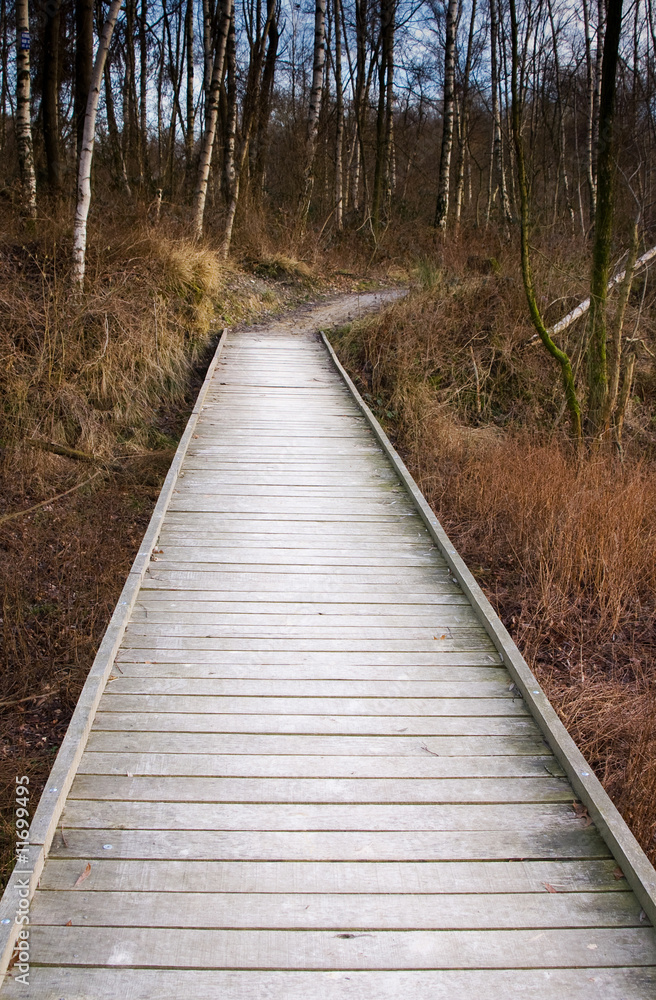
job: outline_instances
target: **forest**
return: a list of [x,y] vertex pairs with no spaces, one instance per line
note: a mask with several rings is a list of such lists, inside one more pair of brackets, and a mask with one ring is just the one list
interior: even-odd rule
[[[378,315],[330,333],[337,351],[646,852],[656,858],[656,325],[656,301],[650,266],[656,254],[656,15],[651,0],[212,0],[0,0],[0,145],[4,166],[0,192],[0,583],[3,636],[0,683],[2,831],[9,845],[14,774],[30,769],[36,786],[45,779],[140,539],[220,329],[338,293],[393,285],[409,292]],[[11,864],[10,844],[2,855],[5,876]]]

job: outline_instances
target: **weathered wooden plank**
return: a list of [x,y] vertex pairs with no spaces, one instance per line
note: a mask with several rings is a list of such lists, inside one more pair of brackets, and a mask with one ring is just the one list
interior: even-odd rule
[[405,566],[400,569],[395,567],[332,565],[326,567],[295,563],[285,567],[264,563],[245,566],[233,563],[225,563],[215,570],[211,565],[190,560],[170,560],[164,555],[153,558],[145,584],[151,580],[196,579],[211,589],[214,580],[220,580],[236,590],[279,585],[283,584],[294,590],[304,586],[328,587],[332,580],[347,587],[397,585],[402,590],[429,588],[433,582],[453,587],[445,568],[436,567]]
[[460,757],[489,755],[506,757],[511,755],[542,756],[551,752],[539,736],[469,736],[445,737],[371,736],[258,734],[233,734],[157,732],[123,732],[92,729],[87,745],[88,750],[118,752],[218,754],[332,755],[396,756],[422,757],[427,754],[432,755]]
[[514,778],[401,779],[379,778],[362,779],[354,778],[342,779],[321,777],[309,778],[223,778],[140,775],[132,772],[129,778],[125,772],[113,775],[77,774],[69,795],[69,801],[78,799],[174,802],[268,802],[295,803],[299,802],[386,803],[466,803],[565,802],[571,805],[573,798],[571,787],[562,779],[544,776],[520,779]]
[[284,664],[244,664],[224,662],[222,658],[213,662],[187,663],[142,661],[138,662],[121,661],[120,666],[115,666],[114,677],[169,678],[215,678],[252,681],[262,679],[262,694],[267,694],[266,683],[275,682],[284,686],[284,682],[301,679],[311,685],[316,680],[327,680],[338,686],[358,681],[381,685],[389,684],[392,691],[395,683],[424,681],[435,686],[435,692],[445,696],[451,693],[450,685],[461,683],[466,686],[498,682],[507,686],[508,693],[512,695],[510,678],[499,665],[472,666],[442,665],[437,669],[432,666],[392,665],[361,665],[345,662],[337,667],[327,664],[311,664],[292,662]]
[[[360,893],[395,894],[436,894],[539,893],[541,901],[550,895],[547,885],[562,893],[626,893],[627,881],[616,879],[614,859],[600,860],[460,862],[343,862],[251,862],[132,860],[120,861],[104,858],[90,861],[90,873],[84,884],[84,889],[98,891],[145,891],[179,893],[301,893],[324,894]],[[53,858],[44,871],[41,884],[44,889],[73,889],[80,872],[80,861]]]
[[578,927],[582,928],[643,927],[640,904],[632,893],[525,894],[441,895],[398,895],[394,896],[358,894],[204,893],[183,895],[172,908],[170,893],[129,891],[111,892],[81,890],[73,893],[69,890],[43,892],[38,895],[31,915],[33,925],[65,925],[72,918],[72,926],[95,927],[157,927],[247,929],[327,929],[360,931],[399,929],[467,930]]
[[145,634],[133,632],[123,640],[123,647],[133,649],[146,649],[154,651],[170,651],[259,652],[278,651],[292,657],[299,652],[325,652],[362,653],[390,655],[399,654],[423,654],[428,657],[460,651],[494,651],[493,647],[486,633],[481,630],[446,630],[444,639],[440,634],[433,639],[421,640],[386,639],[378,641],[374,639],[359,640],[355,638],[334,639],[324,638],[284,638],[193,637]]
[[358,571],[367,567],[383,568],[390,567],[423,567],[440,568],[444,566],[443,560],[433,551],[419,551],[415,553],[391,552],[381,555],[371,554],[371,549],[360,552],[339,552],[335,550],[323,556],[312,550],[263,548],[254,550],[230,548],[218,548],[208,543],[199,547],[173,545],[160,538],[159,549],[162,554],[157,561],[169,564],[180,564],[179,568],[184,569],[190,565],[219,564],[229,567],[238,565],[245,569],[251,565],[262,566],[272,564],[278,566],[310,566],[314,568],[326,566],[350,567],[357,560]]
[[236,612],[245,610],[254,613],[265,612],[294,613],[298,608],[306,612],[328,613],[342,611],[351,614],[371,614],[379,607],[384,614],[392,605],[394,615],[409,614],[437,609],[451,605],[467,606],[467,601],[461,591],[455,588],[444,593],[438,592],[419,594],[381,592],[371,595],[354,591],[345,595],[341,593],[320,595],[307,591],[288,591],[282,598],[260,591],[241,593],[237,596],[228,590],[197,590],[180,587],[165,588],[156,586],[148,589],[142,588],[139,594],[139,606],[166,607],[172,610],[172,602],[196,605],[198,611],[209,609],[210,605],[220,605],[220,609]]
[[397,1000],[401,997],[429,997],[433,1000],[451,1000],[475,997],[479,1000],[561,1000],[579,995],[583,987],[593,988],[606,1000],[644,1000],[656,992],[656,972],[648,968],[616,968],[492,970],[373,971],[320,971],[312,972],[139,969],[119,968],[69,968],[36,967],[28,987],[11,980],[5,989],[9,1000],[32,1000],[36,996],[43,1000],[82,1000],[116,1000],[117,995],[128,1000],[145,1000],[156,996],[160,1000],[180,1000],[181,995],[206,1000],[308,1000],[310,988],[325,1000]]
[[560,833],[585,832],[587,820],[577,815],[570,803],[515,802],[510,809],[507,803],[443,803],[439,804],[319,803],[234,802],[230,803],[69,799],[61,817],[66,829],[86,829],[224,831],[372,831],[376,833],[406,831],[412,835],[426,831],[435,832],[449,831],[486,832],[507,831],[512,834],[519,830],[523,834],[539,832],[547,841]]
[[495,831],[357,831],[247,831],[186,830],[183,837],[175,830],[70,829],[65,827],[65,845],[60,831],[54,836],[52,856],[90,860],[94,858],[188,860],[277,861],[408,861],[491,860],[502,861],[519,858],[532,860],[603,859],[611,855],[595,829],[571,830],[562,828],[537,835],[534,831],[507,830]]
[[122,709],[122,701],[112,701],[108,699],[100,709],[94,721],[94,729],[103,731],[216,733],[221,734],[289,734],[393,737],[400,733],[407,737],[481,736],[496,737],[533,737],[539,732],[532,717],[456,716],[452,717],[382,716],[283,715],[233,714],[219,714],[206,705],[204,712],[193,712],[194,704],[185,705],[185,699],[177,699],[182,703],[164,712],[157,711],[162,706],[155,697],[149,703],[144,697],[141,712]]
[[289,664],[312,666],[336,666],[348,659],[347,667],[360,665],[396,667],[407,670],[416,667],[439,668],[444,667],[499,665],[500,661],[498,654],[480,649],[453,652],[445,650],[442,643],[442,648],[432,653],[399,651],[395,653],[368,651],[348,651],[348,658],[343,652],[326,650],[317,651],[281,650],[235,650],[160,648],[147,647],[131,648],[120,648],[116,656],[116,662],[146,662],[165,663],[169,662],[231,664]]
[[[470,677],[464,680],[447,682],[436,680],[417,681],[401,680],[313,680],[304,678],[302,698],[336,698],[343,699],[366,698],[431,699],[460,698],[468,701],[483,698],[512,698],[507,675],[494,668],[483,668],[481,674],[492,673],[491,680],[474,680]],[[266,697],[285,698],[299,696],[298,680],[263,677],[250,679],[192,678],[158,676],[154,673],[141,677],[114,673],[110,694],[237,696],[261,698]],[[403,714],[414,714],[410,711]]]
[[376,615],[339,613],[345,609],[331,609],[338,612],[294,613],[279,605],[277,613],[267,613],[244,607],[240,613],[214,611],[207,608],[209,602],[189,603],[185,611],[161,608],[143,603],[134,609],[131,620],[132,625],[146,623],[150,625],[163,624],[195,626],[200,625],[219,626],[225,629],[238,626],[244,628],[253,626],[260,629],[266,626],[276,629],[287,628],[312,630],[313,635],[317,628],[325,630],[358,630],[368,636],[368,630],[377,629],[394,630],[398,629],[431,630],[432,636],[439,627],[477,627],[478,623],[470,608],[447,605],[433,608],[429,614],[399,615],[393,613]]
[[[554,756],[439,756],[424,753],[422,757],[412,756],[301,755],[279,754],[244,754],[152,752],[140,749],[109,752],[86,749],[77,775],[152,776],[185,776],[192,786],[195,776],[292,779],[321,778],[325,780],[344,779],[403,779],[410,782],[443,779],[456,780],[466,794],[468,780],[503,778],[522,779],[538,779],[563,778],[563,773]],[[513,787],[520,786],[514,794],[522,796],[522,781],[515,781]],[[413,794],[410,787],[406,794]]]
[[473,697],[467,698],[359,697],[312,697],[304,694],[298,697],[274,696],[238,696],[184,693],[158,694],[143,694],[116,693],[111,686],[102,698],[100,712],[187,712],[191,714],[260,715],[270,718],[276,716],[302,715],[347,717],[352,716],[362,717],[375,716],[407,719],[417,717],[435,720],[441,717],[511,717],[530,718],[522,699]]
[[311,639],[317,643],[321,640],[339,640],[355,638],[359,641],[370,640],[393,643],[424,641],[431,650],[436,642],[482,634],[483,630],[475,620],[461,621],[443,628],[441,633],[434,623],[420,627],[398,625],[392,629],[383,624],[372,626],[361,624],[333,626],[319,618],[319,623],[299,627],[292,625],[278,625],[270,621],[247,624],[237,623],[229,625],[206,622],[199,623],[155,622],[147,618],[142,621],[132,621],[126,633],[125,643],[129,645],[134,636],[161,636],[185,638],[224,638]]
[[33,946],[44,964],[63,961],[75,965],[102,964],[183,968],[326,969],[508,968],[563,967],[648,966],[656,964],[656,940],[651,928],[544,929],[538,934],[526,930],[488,931],[380,931],[353,936],[317,931],[238,931],[167,928],[139,928],[121,929],[74,927],[32,928]]

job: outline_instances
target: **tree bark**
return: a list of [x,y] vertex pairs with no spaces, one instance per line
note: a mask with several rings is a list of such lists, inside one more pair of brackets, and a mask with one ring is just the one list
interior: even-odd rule
[[28,0],[16,0],[17,55],[16,94],[16,140],[22,186],[22,207],[31,219],[36,217],[36,181],[31,121],[30,37]]
[[236,50],[234,16],[232,20],[228,48],[228,75],[229,89],[235,96],[228,96],[229,113],[228,138],[226,153],[228,204],[222,244],[222,255],[227,258],[230,248],[239,195],[242,172],[247,160],[250,141],[257,116],[262,85],[262,75],[266,48],[270,30],[276,16],[277,0],[267,0],[267,12],[264,27],[260,27],[259,5],[256,17],[256,29],[251,36],[251,53],[243,102],[243,108],[238,152],[236,140],[231,137],[236,134],[237,110],[236,105]]
[[195,119],[194,88],[194,57],[193,53],[194,43],[194,5],[193,0],[187,0],[185,27],[186,57],[186,118],[185,151],[187,176],[190,175],[193,154]]
[[472,5],[466,59],[464,72],[462,98],[462,109],[459,118],[459,139],[458,158],[456,168],[456,184],[455,217],[454,221],[456,234],[459,232],[464,194],[465,166],[465,156],[469,138],[469,90],[477,6],[477,0],[472,0]]
[[146,38],[147,18],[147,0],[141,0],[141,8],[139,22],[140,85],[139,112],[140,127],[139,132],[139,152],[140,184],[143,185],[149,176],[147,121],[147,77],[148,73],[147,62],[147,42]]
[[74,118],[78,161],[82,145],[84,125],[93,68],[93,0],[75,0],[76,47],[75,54]]
[[225,177],[227,200],[227,215],[224,230],[222,254],[227,258],[231,241],[239,195],[240,177],[241,171],[237,169],[236,156],[236,140],[238,109],[237,104],[235,23],[234,25],[234,14],[231,19],[228,32],[226,57],[227,65],[227,123],[225,153]]
[[61,0],[52,0],[45,11],[43,65],[43,96],[42,111],[44,142],[47,168],[48,185],[52,194],[56,196],[61,192],[61,172],[59,121],[59,51],[61,15]]
[[109,46],[116,22],[123,0],[112,0],[99,42],[91,77],[79,159],[77,199],[73,239],[73,262],[72,279],[74,287],[79,291],[83,291],[85,270],[87,235],[87,223],[91,197],[91,171],[94,147],[96,120],[100,91]]
[[609,391],[607,355],[607,290],[609,278],[614,211],[614,129],[616,77],[621,29],[623,0],[608,0],[607,20],[604,44],[599,109],[599,139],[597,149],[597,201],[595,219],[595,232],[592,259],[588,353],[588,402],[587,431],[595,439],[607,432],[609,415],[607,406]]
[[105,99],[107,120],[110,145],[114,159],[116,176],[127,197],[131,199],[132,193],[128,178],[126,166],[121,145],[120,136],[117,125],[115,114],[111,75],[110,56],[108,55],[104,67]]
[[299,209],[299,221],[302,229],[305,226],[309,211],[315,177],[314,172],[322,94],[325,57],[325,26],[326,0],[315,0],[314,44],[313,49],[313,69],[305,148],[305,155],[302,192]]
[[593,136],[594,130],[595,108],[595,78],[592,60],[592,50],[590,29],[589,0],[582,0],[583,5],[586,59],[587,103],[586,138],[586,176],[589,194],[590,208],[590,222],[592,223],[596,209],[596,185],[594,172]]
[[342,68],[341,19],[341,0],[334,0],[335,12],[335,75],[336,97],[336,125],[335,148],[335,227],[337,231],[341,231],[343,227],[343,171],[344,167],[343,158],[344,112]]
[[458,15],[458,0],[448,0],[446,20],[446,30],[444,74],[443,125],[439,173],[438,193],[434,223],[435,227],[444,230],[446,229],[449,204],[450,180],[450,167],[453,142],[454,110],[455,80],[455,52],[456,30]]
[[258,102],[255,148],[255,159],[253,173],[254,185],[259,197],[263,194],[266,175],[267,160],[269,145],[269,125],[279,42],[279,30],[275,14],[269,29],[269,38]]
[[219,27],[216,40],[212,72],[209,89],[206,95],[206,109],[205,128],[201,145],[195,197],[193,226],[197,239],[203,235],[203,221],[209,176],[219,108],[219,94],[223,75],[228,35],[233,16],[233,0],[223,0],[221,7]]

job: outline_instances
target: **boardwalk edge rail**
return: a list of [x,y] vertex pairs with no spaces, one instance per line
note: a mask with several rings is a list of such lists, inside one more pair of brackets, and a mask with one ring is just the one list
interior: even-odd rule
[[496,648],[549,746],[563,768],[572,786],[621,868],[623,874],[639,900],[647,917],[656,927],[656,871],[558,716],[518,648],[453,545],[405,465],[339,360],[326,334],[321,331],[321,338],[334,364],[401,480],[456,581],[472,603],[474,610]]
[[7,970],[18,934],[23,926],[29,929],[29,924],[19,924],[16,919],[20,907],[24,912],[35,891],[71,785],[90,732],[100,700],[152,555],[183,462],[214,373],[226,341],[227,329],[223,329],[209,367],[161,490],[147,529],[90,670],[31,823],[26,863],[17,862],[0,901],[0,982]]

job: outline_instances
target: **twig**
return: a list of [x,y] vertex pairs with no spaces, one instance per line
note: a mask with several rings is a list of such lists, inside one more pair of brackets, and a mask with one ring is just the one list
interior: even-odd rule
[[84,481],[57,495],[41,502],[27,509],[0,516],[0,524],[32,512],[42,507],[52,503],[81,488],[89,483],[105,470],[99,469],[93,475]]
[[37,438],[27,438],[23,441],[28,446],[87,463],[92,464],[96,461],[93,455],[61,445]]
[[25,702],[43,699],[44,701],[55,695],[54,691],[24,697],[16,700],[0,702],[0,708],[12,707]]

